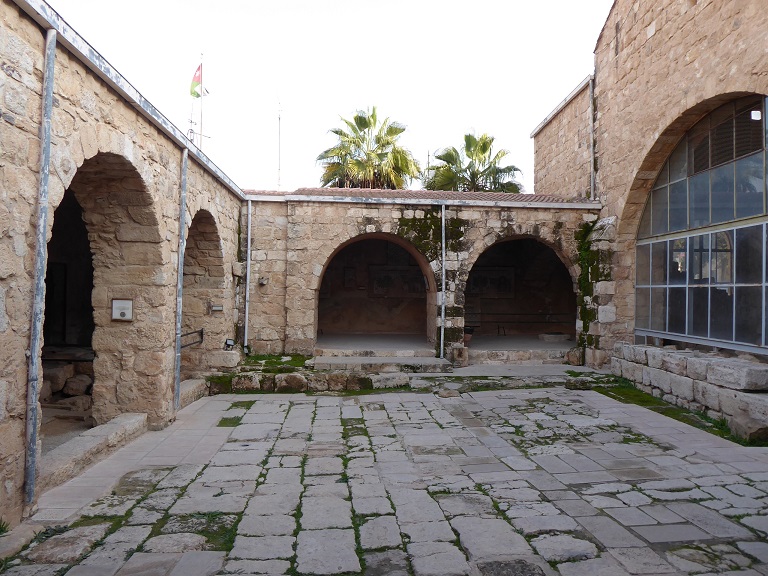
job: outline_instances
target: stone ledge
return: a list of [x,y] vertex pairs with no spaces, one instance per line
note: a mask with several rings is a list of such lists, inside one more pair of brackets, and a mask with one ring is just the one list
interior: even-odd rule
[[714,418],[725,418],[734,434],[746,439],[768,438],[768,364],[741,358],[728,358],[692,351],[682,351],[622,343],[617,343],[614,348],[614,355],[611,361],[611,369],[614,374],[631,380],[645,391],[676,405],[695,411],[701,411]]
[[119,416],[102,425],[93,428],[59,446],[41,457],[37,484],[39,494],[72,478],[92,463],[97,457],[103,457],[143,433],[147,430],[147,414],[128,413]]
[[182,409],[195,401],[208,395],[208,386],[205,379],[191,379],[180,382],[180,404],[179,409]]

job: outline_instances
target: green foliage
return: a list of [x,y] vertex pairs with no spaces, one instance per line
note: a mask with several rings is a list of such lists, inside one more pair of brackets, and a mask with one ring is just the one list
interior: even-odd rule
[[[303,367],[305,363],[312,356],[307,356],[295,354],[293,355],[250,355],[246,357],[243,363],[250,366],[275,367],[286,366],[299,367]],[[287,357],[291,358],[287,360],[282,359]]]
[[8,522],[6,521],[1,517],[0,518],[0,535],[6,534],[10,530],[10,526]]
[[331,132],[339,138],[335,145],[321,153],[316,159],[322,163],[324,170],[321,180],[321,185],[343,188],[367,188],[404,189],[411,179],[419,174],[420,168],[408,150],[398,145],[398,138],[406,129],[404,125],[384,119],[380,124],[375,106],[367,111],[357,111],[352,120],[342,119],[347,128],[332,128]]
[[503,149],[493,153],[494,137],[484,134],[478,137],[472,134],[466,134],[461,152],[454,147],[444,148],[434,157],[442,163],[428,168],[422,175],[425,188],[429,190],[451,190],[469,192],[484,191],[518,193],[522,190],[514,176],[521,171],[513,165],[501,166],[502,162],[509,152]]

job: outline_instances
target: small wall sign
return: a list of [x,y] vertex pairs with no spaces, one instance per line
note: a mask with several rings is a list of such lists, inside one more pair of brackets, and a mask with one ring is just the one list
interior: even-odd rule
[[133,321],[133,300],[129,299],[112,299],[112,321]]

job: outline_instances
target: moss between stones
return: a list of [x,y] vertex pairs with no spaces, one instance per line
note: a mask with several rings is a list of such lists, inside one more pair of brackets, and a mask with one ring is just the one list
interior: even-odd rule
[[582,329],[578,337],[577,346],[583,348],[599,348],[599,336],[589,333],[590,324],[597,319],[597,303],[593,302],[595,282],[611,280],[611,270],[612,252],[607,250],[597,250],[592,247],[590,236],[596,224],[587,222],[582,225],[574,235],[577,244],[580,273],[577,281],[578,289],[577,303],[579,319],[582,323]]
[[[437,208],[429,208],[424,210],[424,218],[401,218],[398,222],[397,234],[407,239],[430,261],[438,260],[441,252],[442,229],[441,222],[441,211]],[[446,250],[453,252],[459,252],[463,249],[464,231],[470,222],[463,219],[452,217],[446,219]]]

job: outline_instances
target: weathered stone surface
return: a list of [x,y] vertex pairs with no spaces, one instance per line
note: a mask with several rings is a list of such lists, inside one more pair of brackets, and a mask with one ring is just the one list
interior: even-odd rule
[[172,552],[177,553],[181,552],[205,550],[207,545],[207,541],[205,537],[197,534],[187,533],[175,533],[162,535],[151,538],[143,545],[146,552],[167,553]]
[[247,372],[234,376],[232,380],[232,390],[236,392],[258,391],[261,390],[261,374],[256,372]]
[[484,563],[480,563],[476,566],[482,576],[546,576],[542,568],[534,563],[524,560],[504,560]]
[[86,394],[90,389],[93,383],[93,379],[89,376],[82,374],[78,374],[67,379],[62,391],[65,394],[69,396],[80,396]]
[[462,576],[470,573],[470,568],[466,561],[463,553],[454,546],[446,542],[436,542],[432,543],[412,543],[407,546],[407,550],[412,559],[412,565],[416,576]]
[[309,530],[303,531],[298,535],[297,556],[297,564],[299,573],[318,574],[333,574],[347,572],[359,572],[361,568],[358,557],[355,552],[355,539],[353,530],[344,530],[332,529],[330,530]]
[[707,372],[707,381],[713,384],[727,388],[738,390],[768,390],[768,365],[737,359],[723,359],[709,365]]
[[406,554],[401,550],[388,550],[383,552],[374,552],[366,553],[364,557],[366,568],[365,574],[372,576],[408,576],[409,573]]
[[598,552],[594,544],[588,541],[580,539],[567,535],[547,535],[532,539],[531,544],[542,557],[548,561],[562,562],[588,559],[595,558]]
[[44,379],[49,381],[51,384],[51,391],[54,393],[61,391],[64,387],[67,380],[75,375],[75,369],[73,363],[58,363],[46,362],[44,366]]
[[277,374],[275,377],[275,392],[299,392],[307,390],[307,379],[301,374],[295,373],[291,373],[287,374]]
[[505,555],[525,554],[530,553],[530,548],[525,539],[514,531],[510,525],[501,519],[491,518],[480,518],[462,516],[451,519],[451,525],[457,530],[462,545],[472,560],[486,560]]
[[94,525],[75,528],[63,533],[52,537],[28,551],[25,556],[30,561],[43,564],[67,564],[74,563],[92,547],[94,543],[102,538],[110,528],[110,524],[103,523]]

